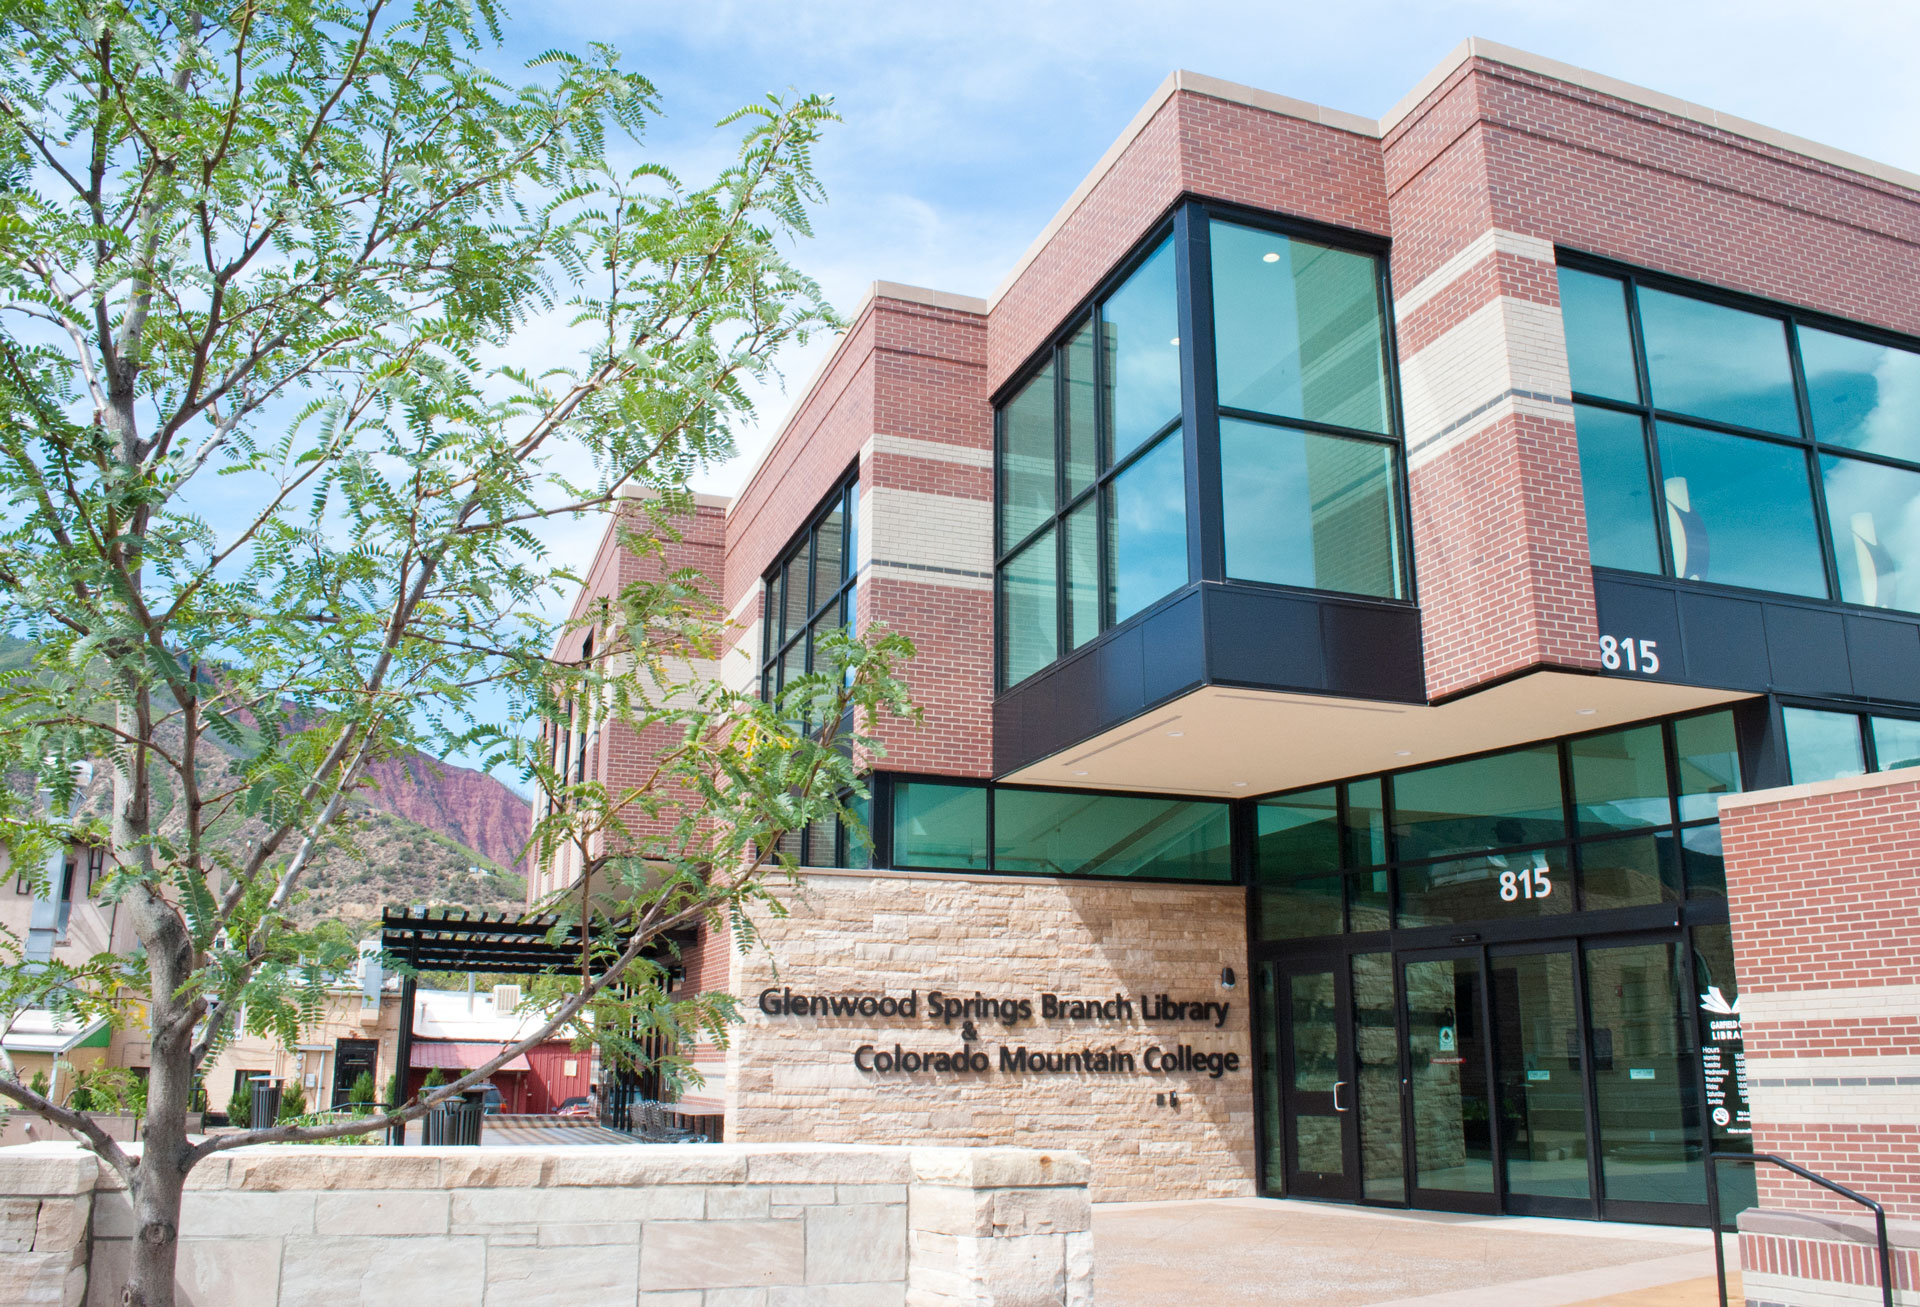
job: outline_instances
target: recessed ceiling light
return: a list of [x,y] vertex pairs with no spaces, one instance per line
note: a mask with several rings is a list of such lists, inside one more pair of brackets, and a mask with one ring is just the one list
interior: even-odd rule
[[1279,253],[1270,251],[1262,256],[1262,261],[1269,264],[1278,262],[1282,256]]
[[1246,788],[1249,784],[1243,780],[1231,783],[1234,788]]
[[1400,757],[1404,757],[1411,756],[1412,750],[1395,750],[1395,756]]
[[1577,715],[1593,715],[1598,711],[1594,708],[1580,708],[1575,710]]
[[1166,733],[1169,738],[1179,738],[1184,735],[1184,731],[1174,730]]
[[1087,776],[1089,771],[1082,770],[1075,770],[1072,775],[1079,776]]

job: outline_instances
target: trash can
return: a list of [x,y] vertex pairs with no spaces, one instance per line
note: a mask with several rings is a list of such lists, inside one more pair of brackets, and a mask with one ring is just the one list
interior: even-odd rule
[[251,1083],[250,1122],[251,1128],[262,1128],[274,1125],[278,1118],[282,1092],[280,1083],[268,1077],[255,1077]]
[[468,1090],[460,1097],[437,1105],[427,1114],[424,1127],[425,1143],[429,1145],[476,1146],[480,1144],[484,1106],[484,1091]]

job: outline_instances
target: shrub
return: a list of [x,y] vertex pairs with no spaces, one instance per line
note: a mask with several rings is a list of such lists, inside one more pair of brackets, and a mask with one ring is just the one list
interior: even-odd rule
[[375,1083],[371,1071],[363,1071],[352,1084],[348,1097],[349,1102],[356,1106],[364,1106],[372,1103],[375,1095]]
[[303,1090],[298,1083],[288,1083],[282,1091],[279,1107],[278,1120],[283,1122],[306,1114],[307,1108]]
[[44,1099],[50,1094],[51,1088],[47,1073],[43,1070],[34,1072],[29,1083],[30,1090]]
[[251,1096],[248,1088],[244,1087],[232,1095],[228,1103],[227,1114],[230,1126],[245,1128],[251,1125]]

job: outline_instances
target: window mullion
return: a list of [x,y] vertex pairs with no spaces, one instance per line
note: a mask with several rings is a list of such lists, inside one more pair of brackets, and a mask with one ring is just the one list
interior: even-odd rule
[[1668,517],[1665,478],[1661,462],[1656,420],[1653,414],[1650,375],[1639,311],[1639,284],[1636,278],[1628,277],[1624,279],[1627,290],[1627,316],[1637,376],[1642,436],[1651,483],[1650,490],[1661,576],[1676,577]]

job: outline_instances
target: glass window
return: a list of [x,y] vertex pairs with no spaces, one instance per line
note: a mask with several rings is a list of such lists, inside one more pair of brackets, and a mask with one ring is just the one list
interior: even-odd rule
[[1546,744],[1456,763],[1450,763],[1399,774],[1394,777],[1395,830],[1401,859],[1439,857],[1492,848],[1531,844],[1562,838],[1565,833],[1558,748]]
[[1095,329],[1089,320],[1070,338],[1062,354],[1066,422],[1064,447],[1066,492],[1069,498],[1090,485],[1096,473],[1097,427],[1095,377]]
[[1296,431],[1242,420],[1220,420],[1226,571],[1238,579],[1397,598],[1401,593],[1393,451],[1388,445]]
[[1177,429],[1113,480],[1108,494],[1111,606],[1114,622],[1121,622],[1188,581],[1183,444]]
[[1256,807],[1256,835],[1255,866],[1262,881],[1338,869],[1341,864],[1336,787],[1328,786],[1260,802]]
[[1920,721],[1875,717],[1870,719],[1878,770],[1884,771],[1920,766]]
[[1109,430],[1109,462],[1117,462],[1180,415],[1181,391],[1174,251],[1170,239],[1161,245],[1100,308],[1106,357],[1107,419]]
[[1232,879],[1228,808],[1224,803],[1183,801],[1137,796],[1001,788],[994,791],[994,866],[997,871],[1052,876],[1091,874],[1106,876],[1224,882]]
[[1057,567],[1053,531],[1050,527],[1002,568],[1000,631],[1003,644],[1003,683],[1012,686],[1052,663],[1058,656],[1058,618],[1056,598]]
[[1414,1189],[1491,1194],[1495,1192],[1492,1129],[1484,1028],[1480,1020],[1482,981],[1478,957],[1410,962],[1404,968],[1409,1078],[1405,1089],[1411,1097],[1414,1155]]
[[1680,719],[1674,723],[1678,772],[1679,815],[1682,822],[1717,818],[1718,795],[1740,792],[1742,787],[1738,748],[1733,713],[1724,711]]
[[813,594],[816,608],[828,604],[837,594],[845,575],[844,536],[845,514],[843,506],[836,504],[823,520],[817,530],[814,563],[814,577]]
[[1783,710],[1787,740],[1791,783],[1800,784],[1861,775],[1866,771],[1859,720],[1856,715],[1788,707]]
[[1573,391],[1629,402],[1638,401],[1639,395],[1632,342],[1626,308],[1625,284],[1618,279],[1564,267],[1557,270],[1559,288]]
[[[821,633],[853,621],[857,560],[857,482],[850,476],[829,498],[791,544],[764,582],[761,694],[768,699],[809,671],[830,670],[813,660]],[[797,837],[792,852],[802,852]]]
[[1065,517],[1068,649],[1077,649],[1097,635],[1100,628],[1100,597],[1098,573],[1098,538],[1097,499],[1089,498]]
[[1856,604],[1911,611],[1920,609],[1920,473],[1850,458],[1823,454],[1820,461],[1842,598]]
[[1447,925],[1489,919],[1530,918],[1573,912],[1574,904],[1566,852],[1562,847],[1519,852],[1483,853],[1431,863],[1403,866],[1399,872],[1399,911],[1397,923],[1400,928]]
[[1377,777],[1347,785],[1348,801],[1346,861],[1348,866],[1365,867],[1378,865],[1387,862],[1386,823],[1383,780]]
[[1653,402],[1657,408],[1783,434],[1800,433],[1783,321],[1643,286],[1639,300]]
[[1586,949],[1587,992],[1593,1039],[1594,1089],[1604,1190],[1607,1202],[1704,1203],[1704,1168],[1698,1153],[1699,1114],[1689,1012],[1694,1007],[1688,976],[1682,975],[1677,942]]
[[925,781],[898,781],[893,788],[893,863],[895,867],[987,871],[987,790],[984,786]]
[[1643,419],[1638,415],[1576,404],[1575,419],[1592,565],[1658,574],[1661,570],[1653,510]]
[[1672,823],[1663,729],[1655,724],[1570,741],[1578,833],[1585,834]]
[[1815,435],[1821,441],[1908,460],[1920,460],[1920,354],[1810,328],[1799,328],[1799,341]]
[[1373,257],[1216,220],[1209,226],[1219,403],[1224,406],[1383,433],[1389,431],[1378,274]]
[[1815,523],[1805,453],[1796,448],[1661,421],[1658,436],[1673,574],[1682,578],[1824,598],[1827,587]]
[[1007,549],[1028,535],[1052,514],[1055,504],[1054,370],[1050,364],[1004,408],[999,490],[1001,514],[1000,549]]
[[1681,830],[1680,849],[1683,874],[1689,898],[1724,898],[1726,894],[1724,857],[1720,826],[1716,823]]
[[1588,911],[1676,902],[1680,899],[1680,876],[1672,834],[1666,832],[1587,842],[1579,846],[1583,909]]

